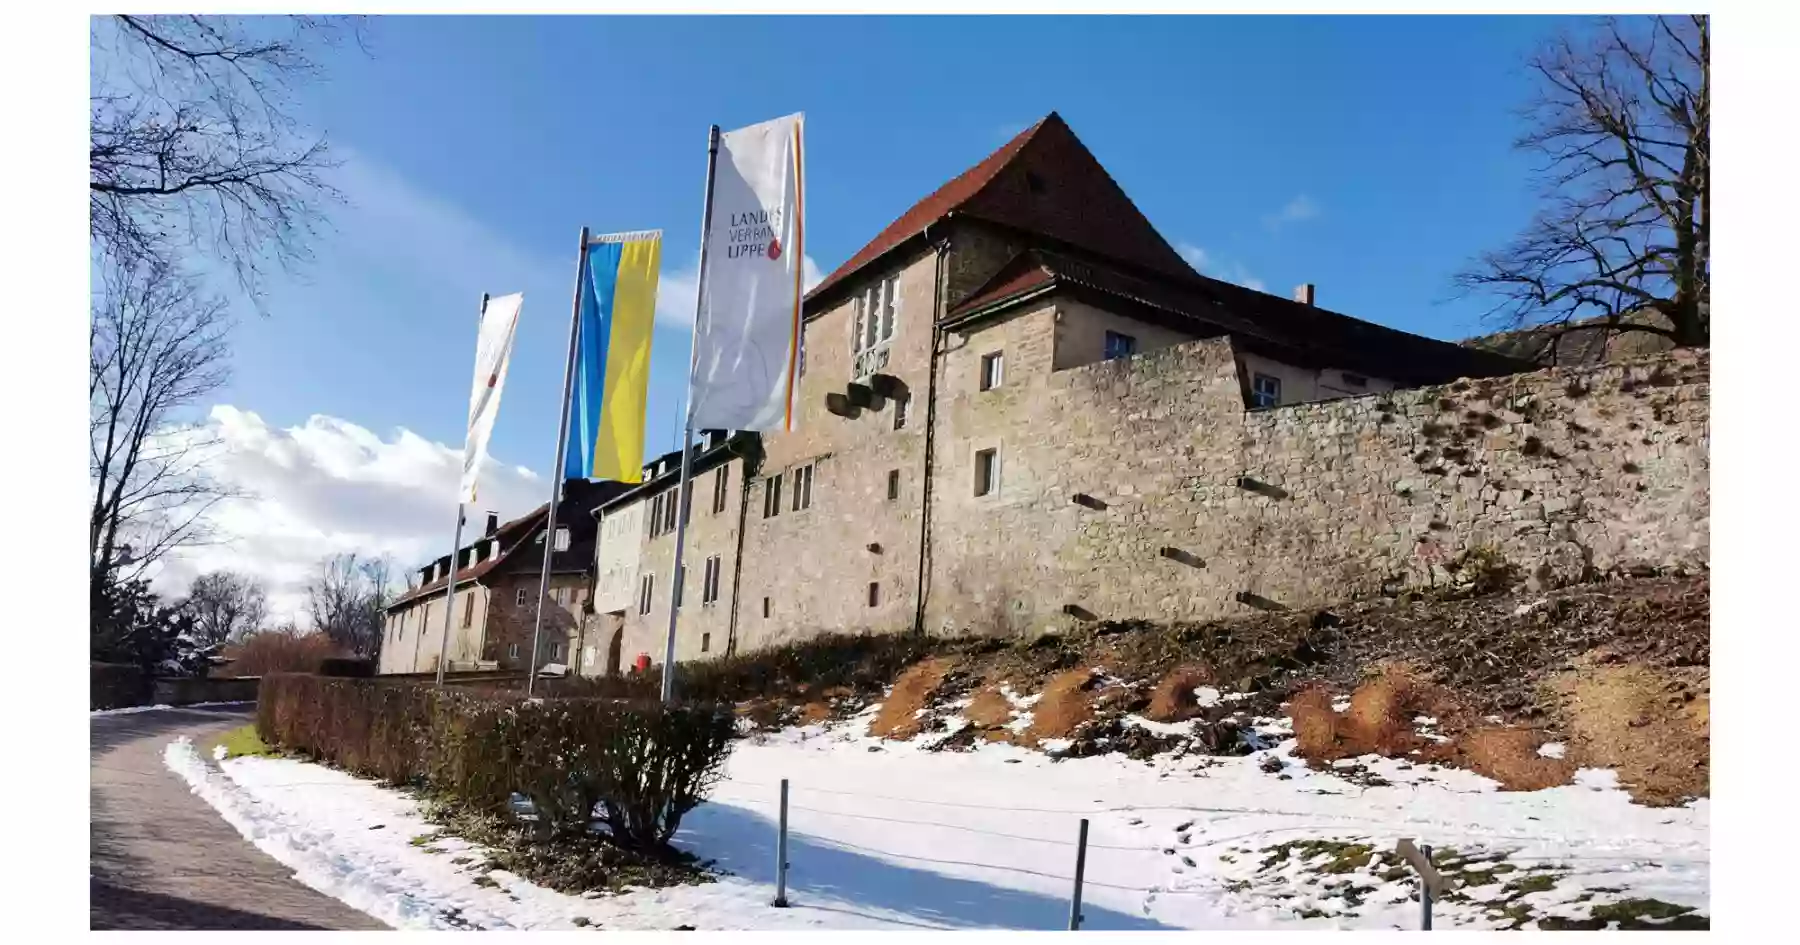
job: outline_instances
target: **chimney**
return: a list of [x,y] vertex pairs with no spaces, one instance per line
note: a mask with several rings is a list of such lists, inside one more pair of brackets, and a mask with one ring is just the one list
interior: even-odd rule
[[498,520],[497,513],[491,510],[486,512],[486,524],[484,536],[492,536],[496,534],[498,529]]
[[1315,285],[1311,283],[1304,283],[1297,287],[1294,292],[1294,301],[1310,306],[1315,304]]

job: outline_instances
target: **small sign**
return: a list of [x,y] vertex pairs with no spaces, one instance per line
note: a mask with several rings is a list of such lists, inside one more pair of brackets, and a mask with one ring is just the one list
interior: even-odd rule
[[1447,879],[1440,873],[1410,838],[1402,838],[1397,842],[1396,853],[1413,868],[1433,897],[1441,897],[1448,887]]

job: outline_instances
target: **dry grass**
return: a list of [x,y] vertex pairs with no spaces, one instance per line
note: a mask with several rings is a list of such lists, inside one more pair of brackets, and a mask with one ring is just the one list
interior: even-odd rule
[[1032,723],[1025,733],[1026,744],[1035,745],[1046,739],[1064,739],[1074,737],[1083,724],[1094,718],[1094,712],[1089,693],[1097,679],[1089,668],[1074,668],[1058,674],[1045,685],[1040,699],[1033,708]]
[[1655,806],[1679,804],[1691,797],[1708,795],[1710,786],[1710,685],[1705,671],[1694,669],[1658,669],[1637,664],[1615,664],[1586,660],[1554,680],[1549,687],[1559,698],[1556,714],[1569,733],[1569,758],[1582,766],[1616,768],[1621,782],[1639,802]]
[[938,657],[934,657],[913,665],[900,674],[869,730],[878,737],[902,740],[911,738],[921,733],[923,722],[921,712],[929,706],[930,698],[946,675],[956,665],[954,660]]

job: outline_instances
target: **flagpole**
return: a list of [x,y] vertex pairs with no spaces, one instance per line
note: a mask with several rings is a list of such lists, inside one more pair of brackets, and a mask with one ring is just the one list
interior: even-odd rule
[[[436,667],[435,686],[442,687],[445,681],[448,641],[452,626],[452,615],[454,611],[456,578],[462,531],[465,521],[465,506],[461,491],[462,485],[459,481],[458,491],[457,517],[447,579],[447,597],[443,636],[440,642],[439,660]],[[489,293],[483,293],[478,321],[478,331],[490,298]]]
[[681,460],[677,494],[677,528],[674,555],[673,575],[670,585],[669,616],[662,676],[661,697],[664,704],[673,704],[678,603],[682,594],[683,559],[690,498],[689,493],[692,468],[693,379],[698,347],[694,342],[700,330],[700,315],[704,308],[717,153],[720,140],[720,128],[715,123],[709,130],[707,182],[703,206],[703,216],[695,315],[690,351],[690,365],[681,441]]
[[465,518],[463,502],[459,501],[457,509],[457,520],[450,561],[447,585],[448,592],[439,657],[436,668],[435,685],[439,687],[444,686],[449,635],[451,630],[455,599],[455,586],[460,543]]
[[555,457],[551,475],[552,489],[548,506],[544,537],[544,550],[526,685],[526,698],[533,695],[542,627],[556,538],[556,521],[559,497],[562,491],[566,444],[568,440],[574,370],[577,358],[582,292],[587,270],[589,237],[589,227],[583,226],[579,239],[577,278],[573,295],[571,323],[562,402]]

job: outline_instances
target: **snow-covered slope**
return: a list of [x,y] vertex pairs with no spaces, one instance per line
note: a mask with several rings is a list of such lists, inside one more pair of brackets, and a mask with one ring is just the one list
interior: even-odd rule
[[[409,841],[432,830],[409,797],[319,766],[269,758],[241,758],[205,766],[184,743],[170,748],[169,761],[244,832],[314,885],[395,924],[420,927],[569,928],[580,918],[613,929],[972,928],[1056,929],[1066,926],[1079,820],[1090,820],[1083,914],[1087,929],[1413,927],[1417,921],[1416,883],[1387,852],[1401,836],[1450,852],[1466,887],[1437,909],[1437,926],[1497,927],[1554,916],[1585,917],[1594,906],[1636,897],[1707,911],[1709,800],[1661,809],[1635,805],[1607,771],[1583,771],[1573,786],[1510,794],[1479,775],[1369,757],[1355,776],[1311,771],[1287,756],[1291,740],[1246,758],[1164,757],[1148,764],[1114,756],[1054,761],[1043,754],[1000,744],[964,752],[931,752],[925,739],[900,744],[867,738],[867,713],[834,729],[816,725],[738,743],[714,796],[685,820],[676,842],[733,874],[716,883],[590,899],[559,894],[497,871],[488,875],[498,886],[477,885],[459,840]],[[783,777],[791,784],[789,909],[772,908],[778,785]],[[372,899],[409,905],[376,912]]]

